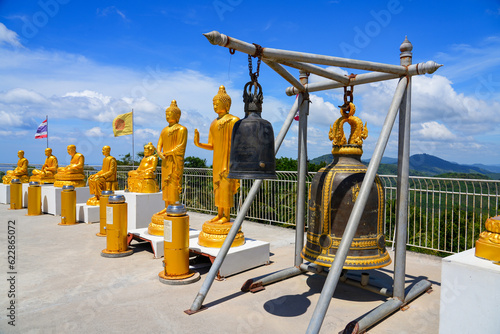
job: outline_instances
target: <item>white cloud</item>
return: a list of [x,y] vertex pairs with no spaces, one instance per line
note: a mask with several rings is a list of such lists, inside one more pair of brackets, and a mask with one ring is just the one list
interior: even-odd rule
[[458,139],[446,126],[435,121],[430,121],[432,122],[427,122],[420,124],[421,129],[417,131],[415,132],[424,139],[439,140],[453,140]]
[[146,128],[142,129],[138,129],[135,133],[136,138],[141,139],[146,139],[150,141],[156,146],[156,144],[160,134],[160,131],[153,129]]
[[114,6],[110,6],[103,9],[102,10],[98,9],[97,10],[98,15],[103,16],[107,16],[111,14],[116,14],[120,16],[125,22],[129,22],[130,21],[123,12],[116,7]]
[[103,130],[99,127],[94,127],[90,129],[86,131],[85,130],[85,135],[89,137],[103,137],[107,135],[102,131]]
[[5,44],[6,44],[19,48],[23,47],[19,40],[19,37],[17,33],[13,31],[8,29],[4,24],[0,22],[0,45]]

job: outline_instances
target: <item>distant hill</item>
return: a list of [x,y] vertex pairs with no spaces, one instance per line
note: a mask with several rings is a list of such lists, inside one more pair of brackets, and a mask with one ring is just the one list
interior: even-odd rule
[[[426,154],[417,154],[410,157],[410,175],[423,176],[436,176],[451,177],[452,175],[459,176],[457,175],[464,176],[468,174],[474,174],[478,177],[484,178],[476,175],[483,175],[487,178],[500,179],[500,165],[484,165],[480,164],[466,165],[450,162],[432,155]],[[397,158],[383,157],[377,174],[384,175],[397,175]],[[312,163],[318,164],[324,161],[328,164],[333,161],[333,157],[330,153],[311,160],[309,161]],[[369,161],[362,161],[368,166]]]

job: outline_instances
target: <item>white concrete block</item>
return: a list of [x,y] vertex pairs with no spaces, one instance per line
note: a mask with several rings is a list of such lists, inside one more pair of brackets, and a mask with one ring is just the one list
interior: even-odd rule
[[498,333],[500,326],[500,318],[498,314],[498,302],[500,298],[500,266],[487,260],[475,257],[475,248],[447,257],[442,260],[439,334],[458,333]]
[[154,214],[165,208],[165,203],[162,199],[162,192],[154,193],[137,193],[121,191],[116,191],[115,195],[124,195],[127,205],[128,231],[148,227]]
[[28,206],[28,193],[29,183],[22,183],[22,206],[23,208],[27,208]]
[[2,184],[4,183],[0,184],[0,203],[3,204],[10,204],[10,184]]
[[[143,228],[141,229],[129,230],[128,232],[129,236],[134,234],[134,238],[146,241],[150,243],[154,254],[154,258],[160,258],[164,256],[164,236],[156,236],[152,235],[147,232],[148,228]],[[189,235],[189,239],[198,239],[199,231],[190,228]]]
[[[222,278],[262,265],[269,263],[270,243],[262,241],[246,238],[244,245],[237,247],[231,247],[219,270],[218,276]],[[210,257],[212,261],[216,258],[219,252],[220,248],[211,248],[200,246],[198,243],[198,238],[190,239],[190,251],[199,254]]]
[[[42,213],[48,213],[54,215],[60,215],[61,211],[61,196],[62,188],[51,185],[46,186],[44,185],[41,190],[42,204]],[[89,187],[75,187],[76,195],[76,203],[85,203],[90,197]]]
[[98,206],[90,206],[84,203],[77,203],[76,206],[76,220],[80,222],[84,222],[88,224],[97,222],[98,224],[100,221],[100,207]]

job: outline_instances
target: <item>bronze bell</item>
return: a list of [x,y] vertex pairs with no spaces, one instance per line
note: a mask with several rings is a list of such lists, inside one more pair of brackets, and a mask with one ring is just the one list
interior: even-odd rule
[[[309,225],[306,244],[301,255],[307,261],[327,267],[331,267],[367,169],[361,161],[363,139],[367,138],[368,131],[359,118],[354,116],[355,108],[354,103],[349,103],[341,108],[341,116],[330,129],[329,137],[333,142],[333,162],[319,171],[313,178],[309,195]],[[365,208],[344,265],[344,269],[364,270],[379,268],[389,265],[391,260],[385,246],[385,238],[383,232],[384,190],[378,175],[371,187]],[[351,135],[347,143],[342,126],[346,123],[351,125]]]
[[[272,126],[268,121],[261,118],[263,98],[262,89],[261,85],[256,82],[250,81],[244,87],[243,97],[245,114],[244,118],[236,122],[233,128],[231,141],[230,162],[230,169],[227,178],[238,179],[276,179],[275,167],[274,134]],[[252,94],[252,87],[254,87],[254,91]]]

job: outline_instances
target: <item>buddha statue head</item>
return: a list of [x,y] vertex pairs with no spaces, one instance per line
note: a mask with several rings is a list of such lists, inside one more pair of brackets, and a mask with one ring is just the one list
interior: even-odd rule
[[73,156],[76,152],[76,146],[72,144],[67,146],[67,151],[69,155]]
[[104,146],[103,146],[102,150],[102,154],[107,157],[108,156],[110,155],[110,150],[111,150],[110,146],[106,146],[108,145]]
[[50,148],[46,148],[45,150],[45,154],[48,158],[49,157],[52,155],[52,149]]
[[18,153],[18,158],[21,159],[24,157],[24,151],[23,150],[19,150]]
[[172,100],[171,104],[166,110],[166,119],[170,126],[171,125],[178,123],[180,119],[181,115],[181,110],[178,108],[176,100]]
[[144,156],[147,157],[151,156],[154,153],[154,149],[155,150],[153,145],[152,142],[150,142],[144,146]]
[[219,88],[218,94],[214,96],[213,101],[214,111],[218,114],[225,113],[229,112],[231,105],[231,99],[230,97],[226,92],[225,88],[222,84]]

